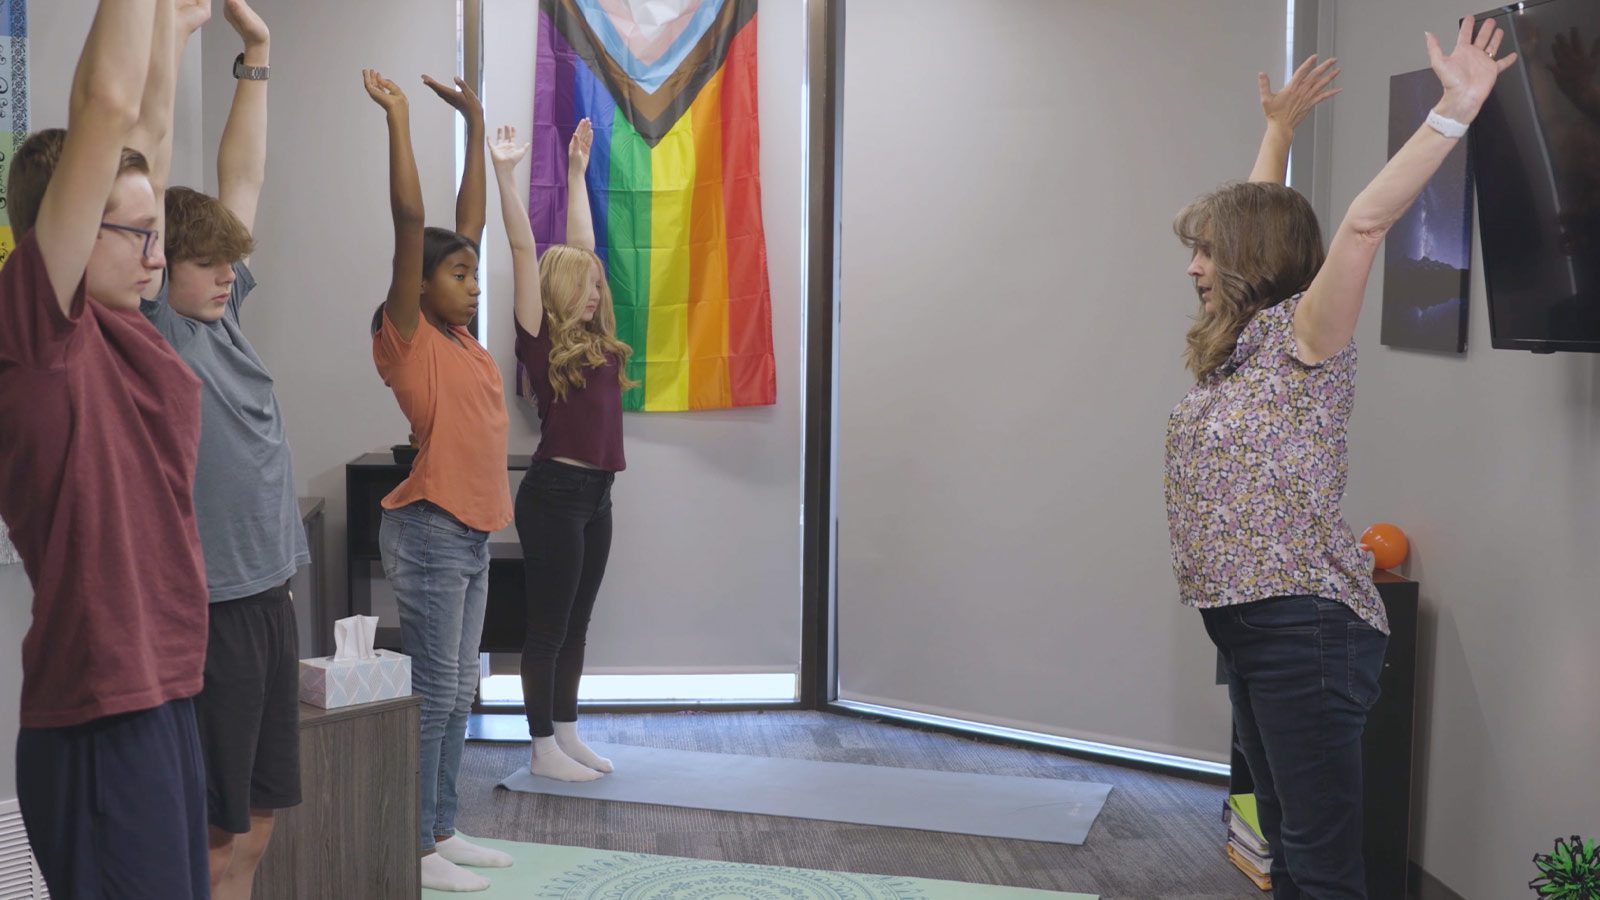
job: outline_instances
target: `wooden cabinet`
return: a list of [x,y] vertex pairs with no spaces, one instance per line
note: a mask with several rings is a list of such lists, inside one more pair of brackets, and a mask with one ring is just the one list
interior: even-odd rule
[[419,849],[420,811],[419,762],[421,697],[414,696],[329,710],[300,705],[302,805],[278,812],[274,835],[256,876],[253,895],[256,900],[401,900],[420,897]]

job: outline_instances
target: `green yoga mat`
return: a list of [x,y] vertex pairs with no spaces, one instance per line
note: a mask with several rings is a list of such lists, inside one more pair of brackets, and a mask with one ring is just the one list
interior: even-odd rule
[[903,877],[838,873],[475,838],[471,841],[509,853],[517,862],[511,868],[471,870],[492,879],[488,891],[465,895],[423,890],[424,898],[472,897],[484,900],[984,900],[1098,900],[1095,895],[980,885]]

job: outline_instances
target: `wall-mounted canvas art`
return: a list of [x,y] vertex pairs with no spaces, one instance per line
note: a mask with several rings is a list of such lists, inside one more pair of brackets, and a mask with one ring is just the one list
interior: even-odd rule
[[[1471,251],[1473,189],[1469,173],[1468,141],[1461,140],[1413,205],[1388,234],[1385,247],[1381,339],[1384,346],[1455,353],[1465,353],[1469,313],[1468,298]],[[1429,68],[1390,78],[1389,153],[1391,157],[1414,134],[1440,96],[1439,82]]]

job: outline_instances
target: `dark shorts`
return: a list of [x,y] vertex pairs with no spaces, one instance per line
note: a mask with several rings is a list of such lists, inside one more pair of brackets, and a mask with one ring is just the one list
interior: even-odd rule
[[203,689],[195,703],[200,741],[205,763],[207,810],[210,825],[238,835],[250,831],[250,810],[282,809],[301,802],[299,756],[297,627],[287,583],[253,596],[211,604]]
[[202,900],[210,896],[203,766],[196,734],[193,702],[183,698],[149,710],[102,718],[67,728],[21,729],[17,744],[17,791],[29,842],[52,896],[64,900]]

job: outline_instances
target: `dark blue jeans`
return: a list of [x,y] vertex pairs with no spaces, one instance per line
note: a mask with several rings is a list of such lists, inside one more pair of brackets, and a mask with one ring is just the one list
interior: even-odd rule
[[1271,848],[1274,900],[1359,900],[1366,897],[1362,844],[1362,735],[1369,710],[1376,698],[1388,638],[1362,620],[1344,603],[1313,596],[1281,597],[1202,611],[1206,629],[1219,650],[1227,673],[1238,741],[1253,777],[1263,835]]

